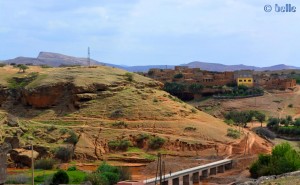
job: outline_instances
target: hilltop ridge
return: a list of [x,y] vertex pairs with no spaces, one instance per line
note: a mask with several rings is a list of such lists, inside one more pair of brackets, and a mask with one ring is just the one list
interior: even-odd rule
[[[51,66],[56,67],[63,65],[77,65],[88,66],[87,58],[81,57],[75,57],[57,53],[49,52],[45,52],[43,51],[39,53],[38,58],[22,57],[18,57],[14,59],[5,60],[2,62],[9,63],[24,64],[43,65],[47,65]],[[226,65],[218,63],[213,63],[205,62],[196,61],[184,64],[181,64],[181,66],[187,66],[191,68],[201,68],[201,70],[214,71],[222,72],[226,71],[245,70],[265,71],[295,69],[300,69],[300,67],[293,66],[289,66],[284,64],[280,64],[272,66],[266,67],[247,66],[242,64],[238,65]],[[153,68],[166,69],[166,68],[170,69],[174,69],[175,65],[163,65],[165,64],[157,65],[151,65],[135,66],[117,65],[109,63],[100,62],[93,59],[91,59],[91,65],[102,65],[114,67],[122,69],[133,72],[145,72],[149,71],[149,69]]]

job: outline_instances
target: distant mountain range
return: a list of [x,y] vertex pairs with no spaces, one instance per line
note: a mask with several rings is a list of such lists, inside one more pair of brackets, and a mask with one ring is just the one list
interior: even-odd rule
[[[47,65],[51,66],[56,67],[63,65],[88,65],[87,58],[82,58],[74,57],[56,53],[46,52],[40,52],[37,58],[23,57],[18,57],[14,59],[5,60],[4,63],[28,64],[39,65]],[[224,71],[248,70],[263,71],[269,70],[270,71],[289,69],[300,69],[300,67],[291,66],[283,65],[285,64],[276,65],[268,67],[259,67],[242,65],[227,65],[215,63],[210,63],[195,61],[187,64],[183,64],[180,66],[187,66],[191,68],[199,68],[203,70],[223,72]],[[167,69],[166,68],[170,69],[174,69],[175,65],[156,65],[136,66],[132,66],[116,65],[107,63],[99,62],[95,60],[91,59],[91,65],[103,65],[110,66],[123,69],[128,71],[135,72],[146,72],[152,68]]]

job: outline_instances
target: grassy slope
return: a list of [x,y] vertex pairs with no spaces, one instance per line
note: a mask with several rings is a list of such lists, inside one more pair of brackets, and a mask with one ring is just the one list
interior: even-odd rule
[[[7,79],[12,77],[25,75],[31,72],[39,72],[39,77],[28,85],[25,88],[34,88],[39,86],[55,84],[61,82],[72,82],[79,87],[86,87],[94,83],[99,83],[108,85],[119,84],[109,90],[114,93],[114,96],[89,101],[85,103],[85,106],[78,111],[68,113],[63,116],[57,114],[53,109],[39,110],[32,109],[29,111],[39,111],[38,116],[34,117],[32,122],[27,122],[23,125],[31,129],[41,129],[41,131],[47,130],[47,124],[55,125],[57,129],[49,134],[54,136],[59,134],[59,130],[65,127],[71,128],[77,130],[86,125],[95,129],[88,129],[91,135],[97,135],[99,124],[103,127],[102,136],[108,139],[113,139],[121,135],[125,131],[127,135],[134,133],[135,134],[142,132],[151,133],[155,133],[173,140],[178,139],[192,143],[210,143],[216,141],[224,143],[232,142],[231,138],[226,137],[227,127],[222,121],[202,112],[196,110],[191,106],[182,102],[163,91],[157,89],[145,87],[141,87],[143,84],[158,83],[150,79],[136,74],[133,75],[134,82],[127,81],[125,75],[126,71],[109,67],[102,66],[95,68],[52,68],[44,69],[37,67],[32,67],[24,74],[18,74],[18,69],[14,69],[10,67],[0,68],[0,83],[7,86]],[[122,109],[124,116],[117,119],[125,121],[129,125],[129,129],[117,129],[112,127],[112,123],[116,121],[115,119],[110,119],[111,113],[117,109]],[[184,132],[184,127],[196,127],[196,132]],[[43,137],[37,141],[41,143],[45,142]],[[58,144],[62,142],[60,138]],[[56,146],[56,143],[50,145]]]

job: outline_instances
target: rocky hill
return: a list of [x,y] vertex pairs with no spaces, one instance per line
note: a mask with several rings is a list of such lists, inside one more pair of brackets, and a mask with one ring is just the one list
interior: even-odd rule
[[[162,138],[165,142],[158,146],[166,154],[184,156],[190,156],[197,155],[201,150],[201,155],[215,155],[217,149],[223,155],[231,155],[232,151],[244,153],[239,145],[239,140],[234,140],[226,136],[228,127],[223,121],[198,110],[161,90],[162,84],[151,79],[119,69],[105,66],[88,67],[43,68],[35,66],[30,67],[25,73],[19,73],[17,69],[10,66],[0,68],[0,97],[2,128],[1,138],[6,140],[14,145],[12,156],[14,161],[27,161],[22,157],[27,154],[29,138],[33,138],[37,157],[51,156],[56,148],[67,145],[73,131],[79,140],[74,143],[74,158],[80,160],[96,160],[101,159],[116,160],[120,158],[131,161],[147,161],[151,155],[156,154],[157,149],[151,148],[152,139]],[[129,141],[131,147],[140,149],[136,152],[126,153],[110,146],[112,142],[120,142]],[[263,147],[255,151],[267,151]]]
[[[88,66],[87,58],[81,58],[70,56],[65,55],[57,53],[47,52],[40,52],[37,58],[23,57],[18,57],[14,59],[4,60],[3,62],[8,64],[12,63],[21,64],[46,65],[56,67],[63,65],[67,66],[68,65],[75,65]],[[202,70],[223,72],[226,71],[244,70],[267,71],[281,70],[296,69],[300,69],[300,67],[288,66],[283,64],[266,67],[261,67],[242,65],[227,65],[216,63],[211,63],[205,62],[196,61],[180,65],[184,66],[188,66],[191,68],[201,68]],[[102,65],[114,67],[134,72],[148,72],[152,68],[166,69],[166,68],[170,69],[174,69],[175,65],[152,65],[134,66],[118,65],[107,63],[100,62],[95,60],[91,59],[91,65]]]
[[[54,67],[62,66],[73,66],[75,65],[86,66],[88,65],[87,58],[82,58],[64,55],[63,54],[48,52],[40,52],[37,58],[23,57],[18,57],[14,59],[5,60],[2,62],[9,64],[13,63],[18,64],[23,64],[42,65],[46,65]],[[117,67],[117,65],[102,63],[92,59],[90,59],[91,65],[105,65],[110,66]]]

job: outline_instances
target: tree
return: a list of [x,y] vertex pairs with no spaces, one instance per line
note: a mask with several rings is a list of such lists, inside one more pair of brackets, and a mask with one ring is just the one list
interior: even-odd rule
[[185,85],[173,82],[174,83],[167,82],[166,84],[165,82],[164,89],[164,90],[168,92],[173,95],[177,95],[183,93],[185,90]]
[[133,81],[133,73],[127,72],[125,74],[126,79],[131,82]]
[[266,115],[260,112],[258,112],[255,114],[255,118],[261,123],[261,128],[262,126],[262,124],[265,120],[266,122]]
[[189,87],[189,91],[195,94],[199,94],[200,92],[204,87],[203,85],[199,84],[191,84]]
[[30,68],[29,67],[23,64],[20,64],[16,66],[19,68],[19,73],[21,70],[24,74],[26,70]]
[[275,146],[275,147],[272,151],[272,155],[260,155],[258,160],[252,164],[249,170],[251,174],[252,177],[256,178],[262,176],[277,175],[293,171],[299,170],[300,168],[300,157],[299,153],[292,148],[288,143],[282,143],[282,144]]
[[178,79],[183,78],[183,74],[181,73],[177,73],[179,74],[175,74],[174,77],[174,78]]
[[69,183],[69,177],[67,173],[63,170],[60,170],[54,174],[53,177],[51,185],[67,184]]
[[300,127],[300,118],[296,119],[294,124],[296,127]]
[[280,119],[278,118],[269,118],[268,122],[267,127],[271,128],[278,127],[280,122]]

